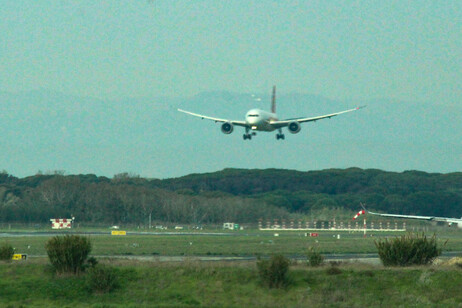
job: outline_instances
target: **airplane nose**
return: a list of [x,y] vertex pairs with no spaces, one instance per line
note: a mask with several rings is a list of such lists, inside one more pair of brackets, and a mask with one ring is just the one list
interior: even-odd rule
[[259,120],[255,118],[251,118],[249,121],[249,125],[250,124],[255,126],[258,125],[259,121]]

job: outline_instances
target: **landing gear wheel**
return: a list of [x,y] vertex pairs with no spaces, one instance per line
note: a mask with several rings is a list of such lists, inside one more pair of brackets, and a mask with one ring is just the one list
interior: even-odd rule
[[283,134],[277,134],[276,137],[277,140],[281,139],[284,140],[285,139],[285,135]]
[[251,140],[251,135],[249,134],[244,134],[243,137],[244,140],[248,139]]

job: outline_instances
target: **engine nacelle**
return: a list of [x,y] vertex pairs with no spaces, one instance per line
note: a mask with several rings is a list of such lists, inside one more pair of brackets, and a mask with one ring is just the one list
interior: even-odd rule
[[455,225],[457,228],[461,228],[462,230],[462,222],[450,222],[449,221],[448,226],[451,227]]
[[229,122],[226,122],[221,125],[221,131],[225,134],[231,134],[233,131],[233,124]]
[[288,125],[288,129],[290,133],[295,134],[299,132],[300,132],[301,128],[301,126],[299,122],[293,121],[295,122],[290,122]]

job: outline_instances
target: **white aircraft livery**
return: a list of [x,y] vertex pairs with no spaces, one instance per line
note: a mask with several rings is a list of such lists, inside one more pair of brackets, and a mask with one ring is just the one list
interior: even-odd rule
[[277,140],[286,138],[282,132],[282,127],[287,127],[290,133],[295,134],[301,131],[301,123],[310,122],[333,117],[345,113],[358,110],[366,106],[363,106],[335,113],[313,117],[304,117],[282,120],[278,120],[276,113],[276,87],[273,85],[271,112],[258,109],[252,109],[248,111],[245,117],[245,121],[233,120],[212,117],[191,112],[180,109],[178,111],[204,119],[213,120],[213,121],[223,123],[221,126],[221,131],[225,134],[230,134],[233,132],[234,126],[240,126],[245,128],[245,133],[243,136],[243,140],[250,139],[256,135],[255,131],[261,131],[270,132],[278,129]]
[[398,218],[409,219],[426,220],[428,221],[443,222],[447,223],[450,226],[455,225],[459,228],[462,228],[462,218],[454,218],[444,217],[426,216],[406,215],[396,214],[392,214],[376,213],[368,211],[365,211],[368,213],[374,215],[385,217]]

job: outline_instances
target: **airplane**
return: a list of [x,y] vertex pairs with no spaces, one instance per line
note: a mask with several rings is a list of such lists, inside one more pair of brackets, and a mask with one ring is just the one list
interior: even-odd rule
[[278,129],[277,140],[281,139],[283,140],[286,138],[282,132],[282,127],[287,127],[290,133],[295,134],[301,131],[301,123],[310,122],[333,117],[342,114],[358,110],[366,106],[362,106],[340,112],[314,117],[304,117],[282,120],[278,120],[276,113],[276,86],[273,86],[271,105],[271,113],[260,109],[252,109],[247,112],[244,121],[224,119],[207,116],[180,109],[178,111],[194,116],[222,123],[221,130],[224,134],[230,134],[234,131],[234,126],[240,126],[245,128],[244,140],[250,140],[256,135],[256,131],[261,131],[270,132]]
[[448,226],[456,225],[458,228],[462,228],[462,218],[453,218],[443,217],[427,216],[405,215],[395,214],[391,214],[375,213],[364,209],[364,207],[363,206],[364,211],[365,211],[369,214],[385,217],[397,218],[410,219],[424,220],[438,222],[443,222],[448,223]]

